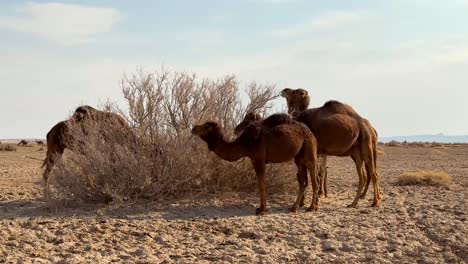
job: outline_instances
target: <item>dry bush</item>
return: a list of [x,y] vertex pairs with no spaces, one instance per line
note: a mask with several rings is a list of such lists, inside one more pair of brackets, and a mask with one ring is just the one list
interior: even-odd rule
[[[51,180],[52,196],[61,200],[104,201],[123,201],[140,197],[164,198],[189,194],[193,195],[214,194],[227,191],[256,191],[256,180],[254,172],[248,159],[243,159],[236,162],[226,162],[209,152],[205,143],[189,133],[194,125],[211,119],[220,123],[228,139],[232,139],[233,129],[243,118],[246,112],[253,111],[265,114],[269,112],[271,107],[270,101],[278,95],[274,86],[250,83],[243,90],[234,76],[226,76],[218,80],[200,79],[194,74],[162,71],[154,73],[146,73],[140,70],[134,75],[124,77],[120,86],[127,104],[125,109],[118,110],[128,121],[132,128],[130,133],[123,133],[103,124],[88,124],[84,127],[70,129],[75,142],[79,142],[69,154],[69,158],[59,164]],[[268,167],[269,191],[275,192],[289,191],[291,187],[297,188],[294,175],[288,165]],[[117,111],[112,105],[106,105],[105,110]],[[249,99],[248,103],[241,99],[244,91]]]
[[410,172],[405,172],[397,178],[397,185],[428,185],[445,186],[449,185],[453,182],[453,178],[445,172],[441,171],[430,171],[420,170],[422,171]]
[[0,151],[17,151],[17,149],[14,145],[10,144],[0,144]]
[[413,147],[425,147],[427,146],[426,143],[422,142],[412,142],[408,143],[408,146]]
[[393,140],[391,141],[386,143],[385,145],[388,146],[393,147],[400,146],[401,144],[400,142]]

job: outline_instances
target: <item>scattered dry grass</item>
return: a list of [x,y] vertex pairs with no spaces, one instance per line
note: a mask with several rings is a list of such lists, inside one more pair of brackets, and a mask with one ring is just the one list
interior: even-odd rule
[[432,171],[420,170],[422,171],[409,172],[405,172],[397,178],[397,185],[426,185],[445,186],[449,185],[453,182],[453,178],[445,172],[441,171]]
[[385,152],[384,149],[385,148],[380,147],[379,145],[377,148],[377,154],[382,156],[387,154]]
[[17,151],[17,148],[14,146],[10,144],[0,144],[0,151]]

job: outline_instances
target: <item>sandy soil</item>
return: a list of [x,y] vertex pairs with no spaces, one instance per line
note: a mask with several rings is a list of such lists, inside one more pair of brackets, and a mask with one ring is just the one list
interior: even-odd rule
[[[78,208],[60,209],[41,201],[40,164],[46,150],[35,147],[19,147],[17,152],[0,152],[0,263],[47,263],[51,262],[72,263],[85,263],[133,262],[140,263],[179,263],[234,262],[249,263],[256,262],[271,263],[298,262],[302,263],[329,262],[339,263],[362,262],[385,263],[463,263],[468,261],[467,189],[468,185],[468,146],[432,147],[384,147],[385,155],[379,156],[379,170],[381,174],[384,199],[380,208],[370,208],[372,194],[361,200],[358,209],[345,208],[352,200],[356,187],[357,178],[354,167],[349,158],[330,158],[329,181],[330,198],[321,199],[321,210],[313,213],[305,213],[303,209],[296,213],[288,213],[287,208],[293,201],[296,194],[268,196],[268,200],[271,214],[260,218],[253,214],[258,201],[256,194],[229,194],[222,198],[187,199],[169,202],[145,202],[124,206],[89,206]],[[422,170],[443,170],[454,176],[454,184],[448,187],[414,186],[395,186],[395,180],[403,171]]]

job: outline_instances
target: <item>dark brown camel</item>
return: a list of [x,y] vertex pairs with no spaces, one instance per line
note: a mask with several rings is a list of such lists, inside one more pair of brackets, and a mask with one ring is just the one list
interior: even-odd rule
[[[57,160],[61,158],[65,149],[75,150],[76,146],[80,143],[75,141],[71,133],[72,126],[80,125],[85,135],[86,133],[85,122],[104,124],[103,129],[111,128],[117,131],[121,130],[130,131],[130,128],[124,119],[119,115],[115,113],[102,111],[96,109],[90,106],[80,106],[75,111],[72,117],[68,120],[57,123],[47,134],[47,153],[44,161],[42,167],[46,167],[43,173],[43,177],[45,185],[44,195],[47,199],[48,195],[49,185],[48,181],[49,175]],[[100,131],[101,134],[106,134],[105,131]]]
[[28,141],[24,140],[22,140],[16,145],[21,146],[27,146],[29,144]]
[[[369,121],[359,116],[353,108],[349,106],[336,101],[328,101],[322,107],[305,110],[294,118],[307,125],[317,138],[318,148],[318,154],[337,156],[351,156],[356,165],[359,178],[359,188],[351,207],[356,207],[360,196],[365,196],[367,189],[366,182],[373,181],[374,195],[373,206],[379,206],[381,198],[379,187],[379,180],[376,165],[376,152],[377,134],[374,128],[370,125]],[[309,104],[309,99],[300,101],[303,97],[298,96],[293,90],[288,88],[282,91],[281,95],[286,98],[288,102],[294,102],[298,105],[287,106],[293,109],[302,109]],[[321,185],[326,194],[326,172],[322,174]],[[326,159],[324,159],[319,169],[326,169]],[[368,176],[366,181],[362,164],[364,163]]]
[[[257,180],[260,198],[260,206],[257,210],[257,214],[262,215],[267,214],[266,203],[266,194],[265,171],[266,164],[271,163],[280,163],[289,161],[293,159],[298,169],[298,177],[303,177],[307,178],[307,168],[310,172],[313,191],[311,206],[306,211],[318,210],[318,186],[317,165],[316,142],[315,137],[307,127],[300,123],[295,121],[285,114],[276,114],[267,118],[260,124],[255,122],[246,127],[244,131],[233,141],[229,142],[224,137],[219,126],[216,122],[208,122],[204,124],[194,126],[191,133],[198,136],[207,143],[209,150],[213,151],[219,158],[229,161],[236,161],[244,157],[248,157],[251,161],[257,176]],[[301,201],[305,190],[302,179],[299,183],[299,191],[298,196],[290,211],[296,211]]]
[[[245,116],[243,120],[234,128],[234,134],[235,136],[239,136],[249,125],[254,124],[258,126],[267,125],[268,125],[268,122],[264,124],[263,123],[264,119],[262,118],[260,114],[254,112],[250,112],[245,115]],[[300,187],[302,183],[306,189],[308,186],[308,181],[307,177],[303,177],[302,175],[298,173],[297,175],[297,179]],[[305,195],[303,195],[299,205],[301,208],[305,203]],[[319,180],[320,178],[320,173],[319,175]]]

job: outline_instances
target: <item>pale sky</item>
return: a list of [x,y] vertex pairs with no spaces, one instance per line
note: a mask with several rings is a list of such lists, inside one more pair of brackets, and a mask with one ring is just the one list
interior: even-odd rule
[[[108,99],[121,103],[122,97],[118,84],[124,72],[133,73],[139,65],[150,71],[160,69],[162,64],[171,69],[194,72],[201,76],[218,77],[227,74],[236,74],[240,80],[276,83],[279,87],[306,88],[311,96],[311,107],[318,107],[331,98],[350,104],[363,116],[369,119],[381,136],[443,133],[453,135],[468,133],[468,0],[391,0],[342,1],[284,0],[164,0],[126,1],[104,0],[100,1],[0,1],[0,138],[44,138],[49,129],[57,122],[63,120],[79,104],[95,105]],[[275,104],[284,104],[284,100],[276,99]]]

